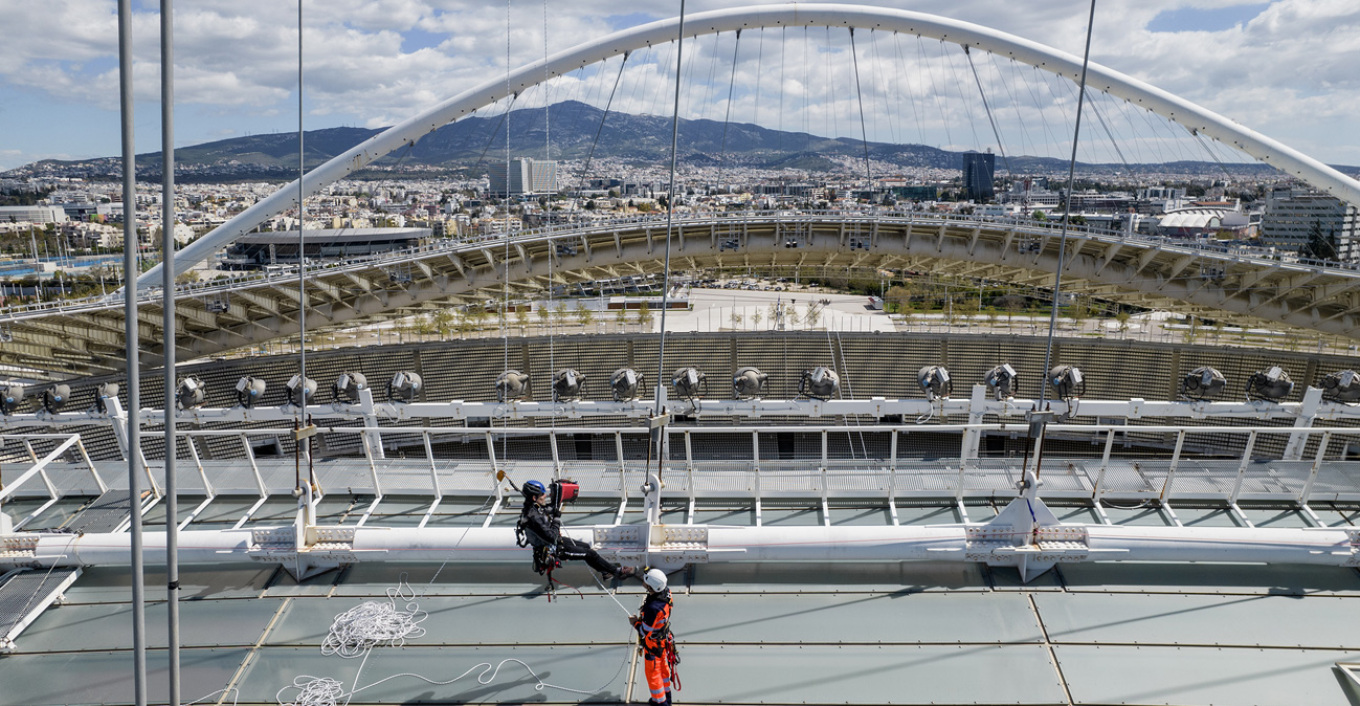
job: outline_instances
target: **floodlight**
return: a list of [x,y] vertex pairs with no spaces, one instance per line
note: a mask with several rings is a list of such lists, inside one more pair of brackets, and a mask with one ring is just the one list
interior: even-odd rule
[[388,397],[389,401],[411,402],[421,390],[424,382],[419,374],[408,371],[398,371],[389,382],[388,389]]
[[69,385],[63,384],[58,384],[44,391],[43,396],[43,405],[45,410],[50,413],[57,414],[70,398],[71,392]]
[[1323,398],[1330,401],[1345,403],[1360,402],[1360,375],[1353,370],[1345,370],[1327,374],[1320,382]]
[[5,415],[12,414],[22,401],[25,393],[23,385],[12,383],[5,386],[3,391],[3,395],[0,395],[0,408]]
[[616,402],[636,399],[639,391],[643,384],[644,376],[629,368],[620,368],[611,375],[610,382],[613,398]]
[[1246,392],[1248,400],[1264,399],[1274,401],[1278,401],[1288,396],[1292,391],[1294,384],[1289,375],[1280,366],[1273,366],[1267,370],[1254,372],[1248,379],[1246,385]]
[[1180,395],[1185,398],[1202,400],[1220,394],[1226,387],[1227,381],[1224,375],[1213,367],[1203,366],[1194,369],[1185,375],[1181,382]]
[[117,398],[119,391],[119,385],[115,382],[107,382],[98,384],[95,395],[95,407],[98,412],[103,413],[107,413],[108,409],[108,400]]
[[310,378],[303,378],[300,374],[296,374],[286,383],[288,403],[297,406],[304,406],[312,402],[318,387],[316,381]]
[[521,399],[527,394],[530,383],[530,375],[516,370],[507,370],[498,377],[495,384],[498,400],[502,402]]
[[805,370],[802,374],[799,384],[799,395],[825,400],[832,398],[839,392],[839,378],[835,371],[825,366],[818,366],[810,370]]
[[765,393],[765,386],[769,376],[763,373],[754,367],[748,366],[737,370],[733,377],[733,390],[737,399],[752,399],[762,397]]
[[334,401],[344,403],[357,403],[359,399],[359,390],[367,389],[368,385],[366,378],[362,373],[352,372],[342,372],[333,385],[332,392]]
[[583,389],[586,376],[574,369],[566,368],[558,371],[554,376],[552,388],[554,401],[580,399],[584,394]]
[[235,387],[236,398],[239,405],[248,409],[253,407],[256,403],[262,400],[267,387],[267,382],[262,379],[243,375],[238,381]]
[[1048,382],[1053,388],[1055,396],[1064,400],[1077,397],[1084,393],[1084,377],[1079,368],[1069,365],[1059,365],[1050,370],[1048,376]]
[[204,383],[198,377],[191,376],[181,379],[177,387],[176,402],[178,409],[192,409],[202,406],[205,400],[206,390]]
[[917,379],[918,383],[925,392],[927,399],[932,402],[940,398],[949,396],[952,391],[952,381],[946,367],[936,365],[923,367],[919,370]]
[[701,398],[707,393],[706,378],[704,373],[693,367],[687,367],[676,370],[671,380],[678,396],[687,399]]
[[1018,393],[1018,372],[1008,363],[1004,363],[990,370],[985,376],[984,383],[994,391],[996,401],[1012,398]]

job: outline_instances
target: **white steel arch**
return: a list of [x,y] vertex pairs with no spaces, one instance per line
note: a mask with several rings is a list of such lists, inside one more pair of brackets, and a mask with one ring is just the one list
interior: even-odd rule
[[[1081,58],[1038,43],[983,26],[927,14],[869,6],[791,3],[709,11],[686,17],[687,37],[768,26],[816,26],[862,28],[913,34],[993,52],[1076,81],[1081,71]],[[335,157],[303,176],[307,196],[441,127],[510,95],[585,66],[651,45],[674,41],[680,18],[671,18],[628,29],[585,43],[519,68],[505,77],[492,78],[394,126]],[[1360,205],[1360,182],[1301,152],[1184,99],[1112,69],[1090,63],[1087,85],[1148,109],[1197,133],[1207,135],[1295,176],[1344,201]],[[296,180],[178,252],[175,265],[177,275],[204,260],[268,218],[297,205]],[[159,265],[138,278],[138,287],[153,287],[161,282]]]

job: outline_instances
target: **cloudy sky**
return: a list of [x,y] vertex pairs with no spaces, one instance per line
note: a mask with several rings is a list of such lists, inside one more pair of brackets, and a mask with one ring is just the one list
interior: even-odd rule
[[[1327,162],[1360,165],[1360,7],[1358,0],[1104,0],[1097,7],[1093,60],[1185,97]],[[305,122],[308,128],[388,125],[506,70],[507,60],[515,67],[612,31],[678,14],[679,0],[634,0],[620,16],[620,3],[600,0],[509,0],[509,6],[478,0],[304,0]],[[112,156],[119,152],[116,2],[112,0],[9,0],[0,4],[7,39],[0,47],[0,170],[40,159]],[[241,135],[294,130],[297,124],[297,4],[286,0],[179,0],[175,4],[176,143],[186,145]],[[763,33],[708,37],[687,48],[686,114],[824,134],[859,136],[859,119],[846,34],[769,30]],[[953,147],[987,146],[989,127],[957,117],[976,114],[977,87],[958,48],[879,34],[858,49],[870,138]],[[1011,153],[1058,152],[1066,88],[994,58],[980,58],[977,67]],[[918,0],[887,5],[974,22],[1078,54],[1084,37],[1088,0]],[[137,150],[154,151],[159,147],[159,2],[133,0]],[[613,106],[629,112],[670,113],[656,78],[671,49],[659,48],[631,57]],[[520,100],[520,108],[571,98],[602,103],[619,69],[618,60],[584,70]],[[1105,131],[1148,125],[1108,102]],[[1146,155],[1127,142],[1128,161],[1178,155],[1145,145]],[[688,12],[737,6],[720,0],[692,0]]]

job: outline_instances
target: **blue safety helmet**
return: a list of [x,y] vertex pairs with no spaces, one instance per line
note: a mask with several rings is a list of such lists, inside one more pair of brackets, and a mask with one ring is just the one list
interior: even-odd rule
[[529,480],[523,486],[523,493],[527,496],[533,497],[543,495],[546,493],[546,488],[542,483],[536,480]]

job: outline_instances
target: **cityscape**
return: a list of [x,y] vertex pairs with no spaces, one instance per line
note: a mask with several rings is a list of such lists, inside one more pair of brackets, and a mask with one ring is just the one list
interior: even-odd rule
[[0,706],[336,706],[394,704],[1225,706],[1358,706],[1360,697],[1360,440],[1360,149],[1353,136],[1356,6],[1319,0],[1250,3],[924,0],[911,9],[846,3],[683,3],[491,5],[429,0],[163,5],[118,0],[54,0],[49,7],[3,7],[13,60],[0,63],[1,117],[12,141],[0,153]]

